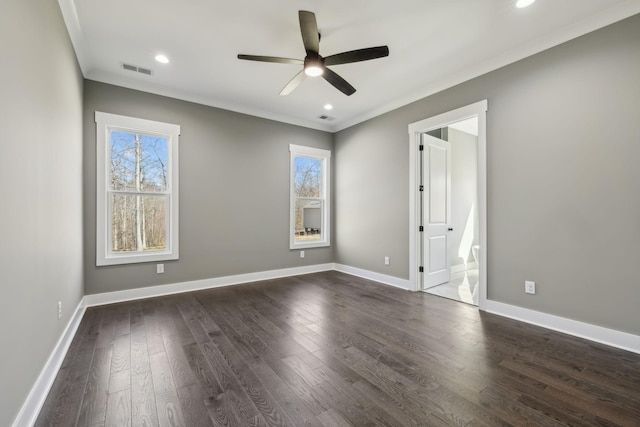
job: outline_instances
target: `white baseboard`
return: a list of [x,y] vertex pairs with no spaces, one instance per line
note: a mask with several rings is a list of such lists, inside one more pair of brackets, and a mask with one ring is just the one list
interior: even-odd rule
[[640,354],[640,336],[569,319],[562,317],[499,302],[491,300],[486,300],[486,311],[495,314],[560,332],[618,348]]
[[51,388],[79,326],[85,311],[85,308],[81,300],[72,316],[42,370],[17,416],[12,425],[14,427],[28,427],[33,426]]
[[374,272],[371,271],[335,263],[333,269],[337,271],[368,279],[374,281],[399,288],[407,290],[411,289],[411,284],[409,280],[403,279],[397,277]]
[[89,307],[147,298],[213,288],[252,282],[319,272],[335,269],[333,263],[322,264],[266,271],[214,278],[140,288],[96,294],[86,295],[83,300],[85,306]]

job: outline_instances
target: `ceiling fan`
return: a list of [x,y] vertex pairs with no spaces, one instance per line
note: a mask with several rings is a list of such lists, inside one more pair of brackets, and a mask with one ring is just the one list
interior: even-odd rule
[[306,56],[303,60],[277,57],[239,54],[237,59],[256,61],[289,64],[303,65],[303,69],[281,90],[280,95],[288,95],[308,76],[312,77],[321,76],[336,88],[349,97],[357,90],[336,73],[327,67],[328,66],[364,61],[389,56],[389,46],[380,46],[349,51],[323,57],[319,53],[320,35],[318,31],[316,18],[314,12],[304,11],[299,11],[299,21],[304,47],[306,51]]

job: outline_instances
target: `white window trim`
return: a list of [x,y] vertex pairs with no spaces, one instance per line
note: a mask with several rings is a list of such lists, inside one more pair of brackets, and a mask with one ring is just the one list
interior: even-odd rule
[[[289,230],[290,244],[289,246],[291,250],[330,246],[330,238],[331,234],[330,223],[331,212],[330,195],[330,167],[331,151],[327,150],[291,144],[289,145],[290,157],[290,173],[289,177],[290,185],[290,225]],[[322,224],[323,239],[304,243],[295,241],[295,200],[294,167],[294,161],[296,156],[302,156],[316,158],[322,160],[322,195],[323,201]]]
[[[101,266],[175,260],[179,258],[179,164],[179,141],[180,129],[179,125],[165,123],[95,111],[97,150],[96,183],[96,265]],[[170,214],[167,237],[167,249],[162,251],[142,252],[112,253],[110,249],[110,238],[111,234],[107,198],[107,171],[109,171],[109,143],[108,138],[109,128],[119,128],[143,133],[160,134],[168,138],[168,147],[169,209]]]

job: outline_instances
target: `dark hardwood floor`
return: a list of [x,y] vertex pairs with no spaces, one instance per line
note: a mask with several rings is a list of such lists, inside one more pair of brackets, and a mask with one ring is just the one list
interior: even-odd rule
[[481,312],[474,307],[427,294],[407,292],[337,272],[328,272],[91,308],[87,310],[37,422],[37,426],[349,426],[443,426],[558,425],[640,426],[640,355],[627,352]]

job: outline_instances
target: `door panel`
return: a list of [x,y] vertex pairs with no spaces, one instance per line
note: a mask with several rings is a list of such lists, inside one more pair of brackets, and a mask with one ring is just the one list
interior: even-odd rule
[[428,177],[429,211],[429,217],[428,221],[430,224],[447,223],[447,209],[446,205],[447,187],[446,177],[447,171],[447,156],[448,152],[447,148],[431,144],[428,145],[429,167]]
[[428,288],[450,281],[450,261],[448,255],[448,235],[451,222],[451,158],[450,143],[423,133],[422,138],[424,149],[423,173],[425,193],[423,199],[424,206],[422,211],[425,212],[423,240],[423,263],[424,269],[423,288]]
[[428,271],[431,273],[435,273],[447,268],[447,261],[446,257],[442,254],[446,254],[447,242],[446,236],[435,236],[429,238],[429,245],[428,249],[429,257],[429,267]]

